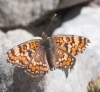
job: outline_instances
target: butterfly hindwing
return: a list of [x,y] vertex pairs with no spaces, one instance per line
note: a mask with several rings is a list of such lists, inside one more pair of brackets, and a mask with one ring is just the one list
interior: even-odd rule
[[27,67],[25,71],[26,72],[29,74],[36,76],[41,76],[48,72],[49,68],[49,66],[47,60],[45,50],[44,52],[43,48],[38,48],[38,50],[35,55],[32,59],[31,62]]

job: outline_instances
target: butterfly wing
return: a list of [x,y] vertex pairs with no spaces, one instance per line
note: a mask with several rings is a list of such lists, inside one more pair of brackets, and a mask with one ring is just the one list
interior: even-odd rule
[[64,68],[62,67],[67,68],[65,67],[73,68],[74,65],[76,60],[74,57],[75,56],[73,56],[69,53],[65,51],[57,44],[56,43],[55,41],[49,38],[50,42],[51,47],[50,45],[51,48],[50,48],[52,60],[53,65],[54,69],[59,68]]
[[90,43],[89,39],[86,38],[82,36],[68,35],[54,35],[56,36],[52,36],[51,39],[54,43],[55,41],[55,45],[56,44],[65,51],[69,53],[74,56],[75,56],[79,53],[82,53],[83,51],[86,47],[87,43]]
[[48,64],[46,55],[45,50],[41,47],[39,48],[38,49],[38,50],[35,55],[32,59],[31,63],[28,65],[25,71],[27,73],[34,76],[42,76],[46,73],[47,73],[49,69],[49,65]]
[[42,40],[38,39],[40,40],[32,40],[21,44],[13,48],[7,52],[7,61],[17,66],[24,68],[26,68],[25,70],[28,74],[33,75],[33,76],[37,74],[42,75],[47,72],[48,72],[49,67],[47,62],[46,55],[43,49],[42,48],[41,46],[40,48],[40,41]]
[[76,60],[72,55],[67,52],[63,51],[62,49],[58,47],[57,49],[57,46],[55,52],[57,53],[55,54],[58,60],[56,62],[56,67],[60,68],[65,67],[63,68],[69,67],[70,69],[73,68],[74,65]]
[[54,46],[50,46],[54,48],[52,48],[52,52],[55,54],[53,54],[53,58],[54,66],[57,67],[68,67],[73,68],[74,65],[76,60],[76,59],[73,57],[79,53],[83,53],[82,52],[86,47],[87,43],[91,42],[89,41],[90,40],[86,38],[81,36],[67,35],[54,35],[56,36],[51,36],[50,40],[51,38],[51,44]]
[[7,61],[11,63],[20,67],[26,67],[26,64],[27,66],[30,61],[32,57],[32,56],[36,51],[38,47],[40,40],[31,40],[29,41],[28,41],[17,46],[11,49],[7,52]]

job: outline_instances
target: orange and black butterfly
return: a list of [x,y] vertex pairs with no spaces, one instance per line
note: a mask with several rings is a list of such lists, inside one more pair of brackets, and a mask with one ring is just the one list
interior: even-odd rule
[[57,35],[49,37],[43,31],[42,36],[42,38],[40,39],[36,39],[30,40],[15,47],[11,49],[7,52],[7,61],[11,63],[20,67],[25,68],[25,71],[29,74],[33,76],[39,75],[39,76],[43,75],[50,70],[58,68],[67,68],[65,67],[73,68],[74,65],[76,60],[74,56],[75,56],[79,53],[82,53],[83,51],[86,47],[87,43],[91,42],[86,38],[82,36],[70,35]]

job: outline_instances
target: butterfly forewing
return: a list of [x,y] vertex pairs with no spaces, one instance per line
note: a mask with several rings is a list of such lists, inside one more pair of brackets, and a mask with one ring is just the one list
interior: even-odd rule
[[7,61],[15,65],[23,67],[27,67],[26,66],[30,61],[33,57],[31,56],[34,54],[38,47],[40,40],[32,40],[28,41],[17,46],[8,51],[7,54],[8,58],[7,56]]
[[82,53],[83,51],[86,47],[87,43],[91,42],[89,41],[90,40],[86,38],[81,36],[69,35],[54,35],[56,36],[52,36],[51,39],[61,48],[63,48],[61,49],[69,53],[74,56],[75,56],[79,53]]

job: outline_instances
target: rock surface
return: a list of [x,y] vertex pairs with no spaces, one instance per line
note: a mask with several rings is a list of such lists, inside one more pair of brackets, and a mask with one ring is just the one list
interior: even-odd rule
[[91,1],[89,0],[20,0],[22,1],[18,0],[0,0],[0,27],[12,27],[16,26],[15,27],[20,25],[24,26],[24,22],[29,23],[34,22],[38,22],[35,20],[42,18],[40,19],[44,19],[46,18],[42,16],[45,15],[49,12],[54,10],[63,8],[68,7],[72,7],[70,6],[76,5],[87,1]]
[[80,35],[88,38],[91,42],[87,48],[83,53],[76,56],[76,63],[73,70],[70,72],[67,68],[66,71],[66,77],[63,71],[58,69],[57,69],[53,71],[48,71],[50,72],[43,77],[35,78],[34,78],[30,76],[23,72],[24,70],[20,68],[15,67],[8,63],[7,63],[6,59],[6,55],[5,53],[11,48],[23,42],[33,38],[33,36],[29,33],[24,30],[19,29],[14,31],[10,31],[6,33],[6,34],[1,31],[0,32],[0,73],[0,92],[87,92],[87,87],[89,80],[90,82],[91,77],[95,78],[99,75],[100,75],[100,34],[99,28],[100,30],[100,9],[98,8],[96,8],[84,7],[78,16],[70,20],[63,23],[61,27],[60,27],[54,31],[54,34],[67,34]]
[[18,0],[13,0],[15,1],[11,0],[1,0],[0,3],[0,11],[1,9],[0,18],[0,27],[10,27],[15,26],[24,25],[24,22],[29,23],[38,19],[49,11],[52,10],[54,10],[57,6],[59,4],[59,0],[43,0],[45,1],[41,0],[27,0],[29,1],[25,0],[20,0],[22,1]]

